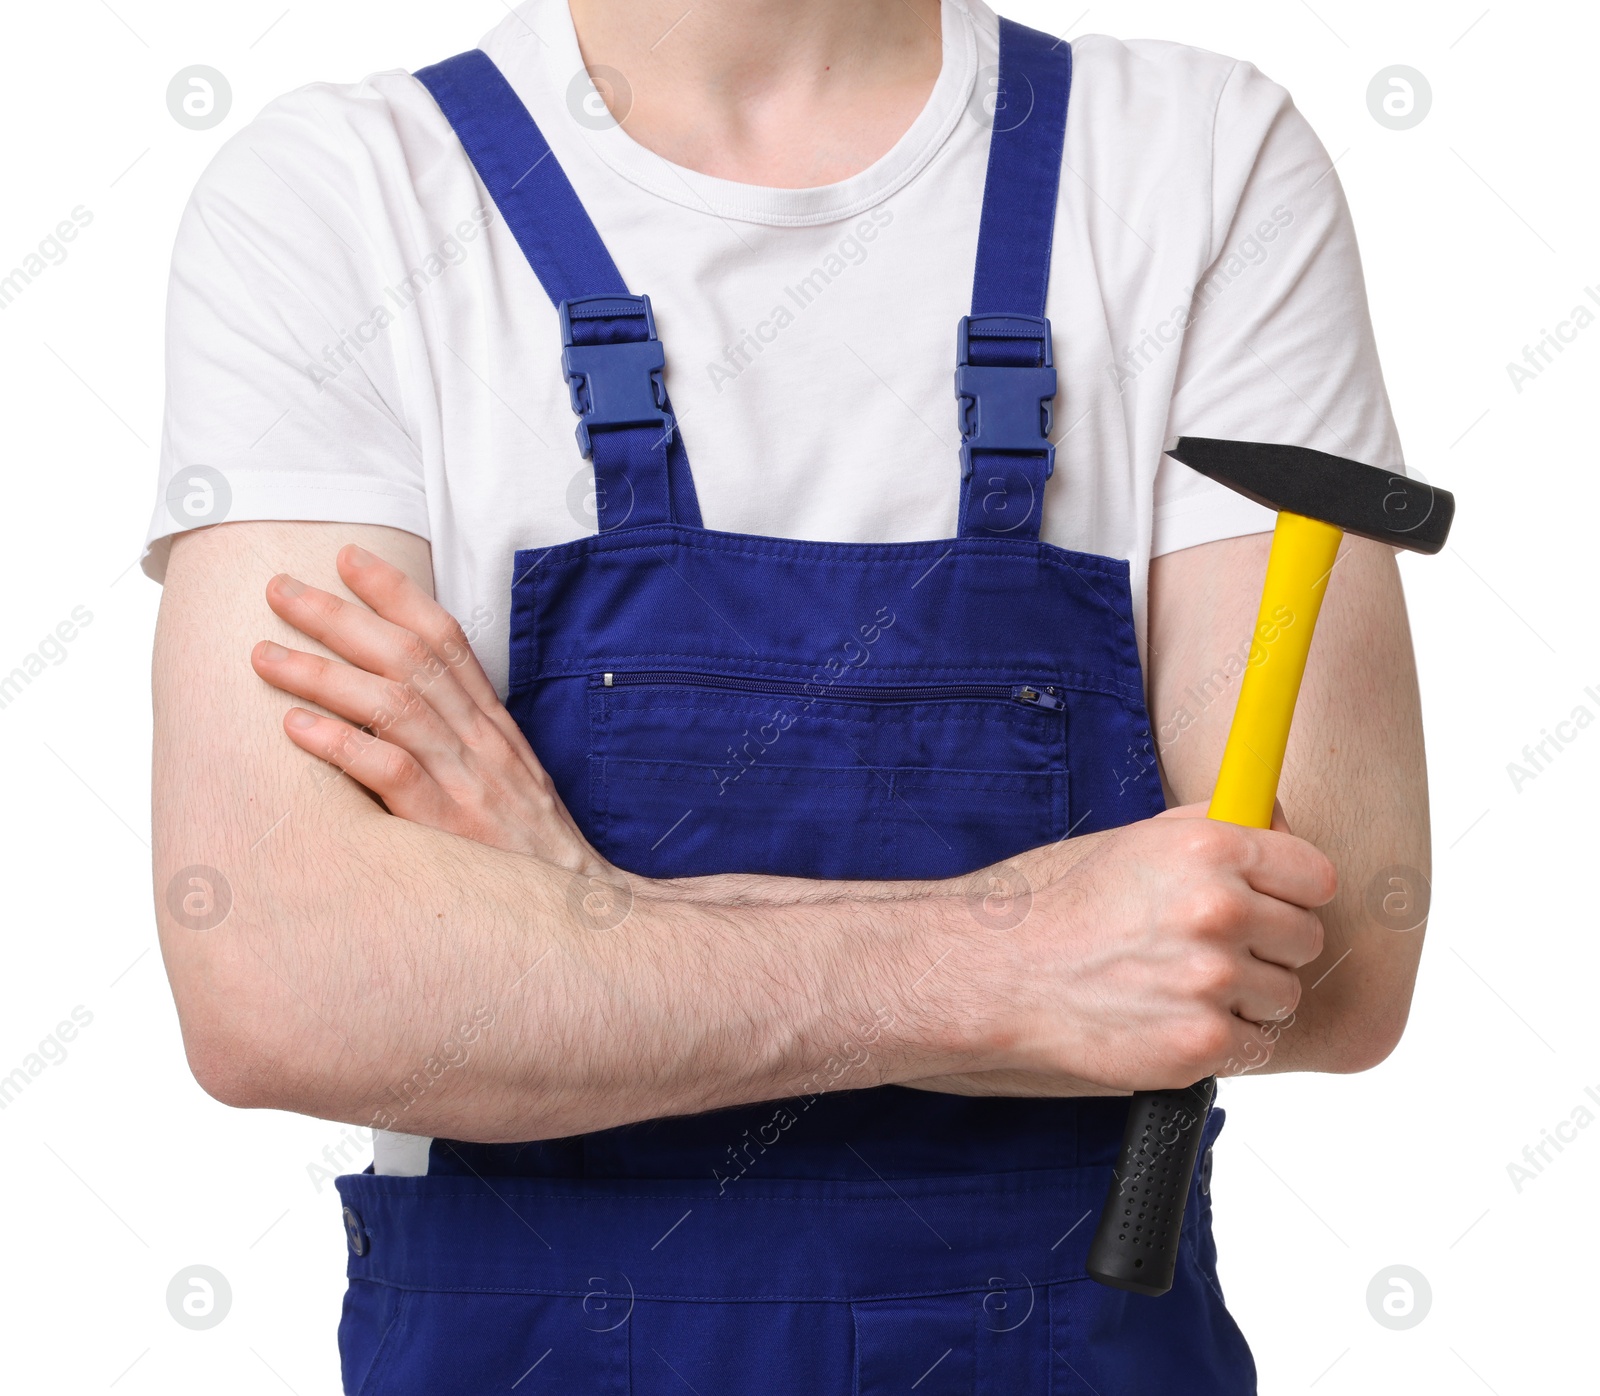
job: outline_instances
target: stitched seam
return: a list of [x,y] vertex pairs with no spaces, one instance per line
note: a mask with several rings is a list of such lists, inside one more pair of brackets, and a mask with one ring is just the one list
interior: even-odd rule
[[[410,1308],[410,1291],[398,1286],[386,1286],[403,1290],[395,1314],[379,1339],[372,1363],[359,1389],[358,1396],[377,1396],[379,1378],[386,1376],[395,1351],[399,1348],[399,1340],[404,1331],[404,1324]],[[367,1281],[375,1283],[386,1284],[382,1281]]]
[[[493,1203],[498,1196],[526,1196],[531,1200],[611,1203],[617,1201],[677,1201],[696,1198],[716,1204],[755,1205],[775,1204],[800,1206],[831,1205],[869,1205],[891,1210],[904,1206],[897,1197],[859,1197],[763,1196],[747,1192],[738,1196],[731,1191],[715,1196],[687,1191],[663,1194],[599,1191],[547,1191],[543,1189],[501,1186],[492,1192],[486,1189],[435,1186],[438,1175],[426,1180],[427,1188],[403,1189],[386,1187],[379,1175],[347,1175],[352,1179],[363,1179],[369,1193],[425,1196],[430,1204],[444,1198],[470,1198]],[[980,1198],[992,1205],[997,1189],[982,1185],[990,1180],[1010,1178],[1011,1172],[961,1175],[973,1181],[974,1186],[914,1191],[917,1198]],[[1059,1196],[1062,1182],[1058,1179],[1049,1185],[1006,1187],[997,1190],[1005,1198],[1039,1195]],[[889,1181],[912,1185],[919,1180],[915,1178],[891,1177]],[[1092,1165],[1078,1170],[1046,1170],[1054,1173],[1099,1171]],[[837,1180],[801,1179],[799,1184],[828,1184]]]
[[729,534],[726,538],[750,538],[752,543],[711,541],[717,537],[714,530],[695,530],[682,526],[642,525],[649,530],[673,529],[677,535],[656,541],[614,542],[615,535],[594,535],[545,548],[518,550],[517,559],[541,552],[566,554],[553,559],[551,567],[573,567],[596,554],[608,556],[644,552],[660,553],[664,548],[698,549],[723,555],[769,561],[776,555],[796,562],[816,557],[853,561],[892,561],[865,557],[871,551],[905,549],[905,564],[942,557],[959,545],[964,552],[976,552],[997,562],[1033,567],[1042,564],[1070,573],[1091,573],[1111,579],[1125,579],[1130,566],[1126,561],[1057,547],[1047,543],[1024,544],[1022,553],[1000,540],[962,539],[901,543],[830,543]]
[[1230,67],[1218,91],[1218,96],[1211,115],[1211,127],[1208,145],[1208,248],[1204,269],[1209,269],[1217,256],[1216,233],[1215,175],[1217,130],[1222,102],[1240,66],[1237,59]]
[[[756,1296],[747,1293],[713,1294],[634,1290],[634,1296],[641,1300],[725,1304],[819,1303],[853,1305],[888,1300],[979,1295],[989,1293],[987,1281],[976,1284],[948,1285],[916,1290],[871,1291],[866,1293],[838,1293],[788,1292]],[[479,1294],[532,1295],[555,1298],[583,1298],[594,1294],[590,1289],[499,1285],[430,1285],[364,1275],[364,1281],[411,1294]],[[1041,1286],[1058,1286],[1091,1282],[1086,1273],[1046,1276],[1034,1282]]]

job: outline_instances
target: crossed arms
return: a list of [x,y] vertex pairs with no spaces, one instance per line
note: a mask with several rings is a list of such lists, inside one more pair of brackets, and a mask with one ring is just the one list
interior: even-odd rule
[[[1353,539],[1334,570],[1281,787],[1291,833],[1212,824],[1200,808],[1026,852],[994,874],[945,881],[840,883],[736,875],[662,882],[618,874],[585,842],[432,594],[429,546],[415,536],[375,526],[238,522],[174,539],[155,650],[154,869],[158,926],[191,1066],[203,1087],[225,1102],[485,1142],[558,1137],[625,1122],[791,1095],[869,1027],[871,1046],[849,1081],[980,1093],[1065,1095],[1184,1085],[1211,1072],[1366,1069],[1391,1052],[1405,1023],[1423,933],[1387,930],[1364,907],[1366,884],[1385,866],[1428,870],[1428,817],[1418,692],[1397,569],[1390,549]],[[1225,662],[1251,627],[1268,540],[1260,536],[1209,544],[1155,560],[1150,586],[1150,698],[1170,794],[1185,806],[1207,798],[1233,703]],[[232,911],[211,931],[186,927],[167,892],[176,871],[196,864],[219,870],[231,887]],[[1002,933],[973,915],[974,900],[1022,878],[1031,893],[1026,916]],[[395,1117],[393,1091],[475,1022],[469,1049]],[[285,723],[302,698],[345,718]],[[595,894],[628,900],[621,922],[593,914]],[[381,711],[383,742],[351,730]]]

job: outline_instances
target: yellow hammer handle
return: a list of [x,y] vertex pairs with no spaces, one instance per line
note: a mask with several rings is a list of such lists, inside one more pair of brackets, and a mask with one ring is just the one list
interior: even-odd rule
[[[1292,719],[1320,606],[1343,533],[1337,527],[1288,512],[1279,512],[1257,622],[1209,814],[1214,819],[1261,828],[1269,827]],[[1171,1287],[1186,1196],[1216,1088],[1215,1078],[1210,1077],[1186,1089],[1134,1093],[1120,1156],[1087,1262],[1088,1274],[1105,1284],[1149,1295],[1163,1295]],[[1159,1219],[1129,1224],[1135,1206],[1148,1207],[1160,1201]]]
[[1289,512],[1281,512],[1277,519],[1257,621],[1235,711],[1208,815],[1212,818],[1258,828],[1270,827],[1289,731],[1320,607],[1343,534],[1336,526]]

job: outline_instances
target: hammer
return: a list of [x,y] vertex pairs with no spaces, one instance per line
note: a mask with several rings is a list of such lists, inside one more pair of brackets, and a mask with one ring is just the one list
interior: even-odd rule
[[[1323,596],[1344,533],[1431,555],[1443,548],[1454,516],[1454,496],[1423,482],[1362,463],[1296,446],[1183,436],[1167,454],[1278,513],[1255,630],[1208,817],[1250,827],[1270,828],[1291,722]],[[1173,1283],[1185,1205],[1216,1083],[1214,1076],[1185,1089],[1134,1093],[1119,1157],[1087,1261],[1088,1274],[1104,1285],[1150,1296],[1164,1295]]]

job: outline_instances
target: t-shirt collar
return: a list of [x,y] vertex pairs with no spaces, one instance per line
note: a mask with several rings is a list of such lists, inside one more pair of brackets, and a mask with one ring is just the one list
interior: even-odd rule
[[[843,181],[810,188],[777,188],[720,179],[675,164],[639,144],[611,119],[603,103],[590,87],[566,0],[528,0],[500,26],[519,63],[527,63],[542,98],[534,113],[553,141],[559,136],[550,123],[560,123],[564,137],[581,141],[616,174],[657,197],[719,218],[780,226],[806,226],[845,220],[880,204],[916,177],[939,152],[974,99],[978,53],[974,18],[965,0],[941,0],[942,70],[923,109],[894,146],[868,168]],[[507,73],[514,87],[522,87],[518,73]]]

